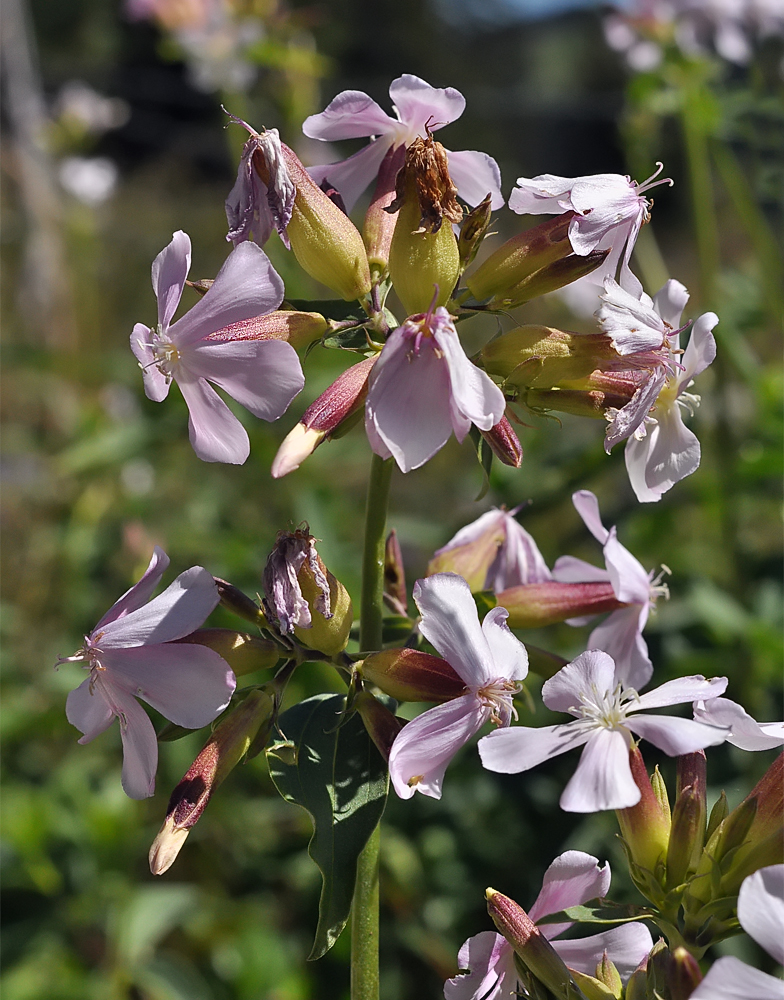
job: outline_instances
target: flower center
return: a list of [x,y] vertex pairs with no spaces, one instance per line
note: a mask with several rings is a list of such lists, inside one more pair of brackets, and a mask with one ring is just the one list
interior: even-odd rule
[[151,346],[157,368],[168,380],[171,380],[173,373],[180,361],[180,353],[175,344],[164,338],[160,326],[158,330],[154,333]]
[[86,669],[91,670],[91,689],[94,679],[94,671],[101,671],[105,669],[100,662],[101,651],[97,644],[104,632],[100,632],[94,637],[88,635],[84,637],[84,644],[76,653],[71,656],[65,657],[58,657],[55,667],[59,667],[60,664],[68,662],[77,663],[83,663]]
[[615,729],[622,728],[631,706],[639,700],[639,696],[634,688],[624,688],[620,681],[612,691],[608,690],[599,691],[594,684],[588,693],[581,692],[580,696],[581,704],[569,710],[590,724],[592,728],[600,728]]
[[513,704],[513,698],[522,688],[522,683],[504,678],[497,678],[477,690],[477,696],[482,704],[491,711],[490,718],[495,725],[508,726],[513,717],[516,721],[518,716]]

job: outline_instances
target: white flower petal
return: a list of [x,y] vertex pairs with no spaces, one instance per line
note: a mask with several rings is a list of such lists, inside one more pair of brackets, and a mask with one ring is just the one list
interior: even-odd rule
[[153,330],[143,324],[136,323],[130,337],[130,345],[142,371],[146,397],[158,403],[167,397],[171,381],[159,370],[152,347]]
[[[540,893],[528,912],[531,919],[536,923],[543,917],[577,905],[581,905],[592,899],[606,896],[610,886],[611,874],[609,863],[601,867],[597,858],[580,851],[567,851],[554,860],[545,873]],[[569,928],[572,924],[568,922],[563,924],[544,924],[541,930],[549,940]]]
[[605,693],[611,693],[615,686],[615,665],[611,657],[605,652],[598,650],[591,650],[581,654],[546,681],[542,688],[542,699],[547,707],[553,711],[564,712],[574,711],[578,714],[582,698],[594,692],[600,697]]
[[459,196],[471,206],[477,206],[489,193],[492,197],[490,208],[495,211],[504,206],[504,198],[501,191],[501,173],[496,161],[486,153],[470,150],[456,152],[447,150],[448,165],[451,178],[458,190]]
[[691,994],[690,1000],[748,1000],[752,997],[756,1000],[784,1000],[784,982],[753,967],[732,956],[726,956],[718,959],[708,971],[702,981]]
[[418,135],[424,138],[428,127],[433,131],[458,119],[465,109],[465,99],[461,93],[454,88],[434,88],[421,78],[411,74],[403,74],[392,82],[389,88],[389,93],[401,122],[407,126],[411,138]]
[[512,680],[523,680],[528,674],[528,655],[525,646],[512,632],[507,625],[508,612],[503,607],[497,607],[490,610],[485,617],[481,627],[488,645],[493,665],[491,672],[498,678],[502,677]]
[[333,99],[324,111],[306,118],[301,129],[307,137],[327,141],[335,141],[379,135],[386,135],[398,128],[398,123],[392,118],[371,98],[362,91],[347,90],[340,93]]
[[422,617],[420,628],[422,634],[470,687],[476,689],[493,680],[498,676],[486,633],[480,625],[476,605],[465,579],[453,573],[440,573],[417,581],[412,594]]
[[678,756],[689,753],[725,742],[729,730],[688,719],[669,716],[652,716],[644,714],[630,715],[626,722],[628,729],[652,743],[670,756]]
[[572,502],[577,512],[593,536],[603,545],[607,540],[609,533],[602,523],[597,498],[593,493],[587,490],[579,490],[572,495]]
[[158,305],[158,322],[164,331],[167,329],[180,301],[191,262],[191,242],[189,236],[181,230],[174,233],[171,243],[159,253],[152,264],[152,282]]
[[593,976],[597,966],[601,961],[605,951],[618,970],[622,980],[626,981],[652,949],[653,941],[649,930],[642,923],[629,923],[591,936],[567,941],[555,940],[550,943],[569,968]]
[[518,980],[514,962],[514,953],[510,944],[499,934],[485,930],[464,942],[458,954],[458,967],[462,970],[467,970],[467,974],[459,975],[446,981],[444,985],[444,1000],[518,1000]]
[[581,755],[576,771],[564,790],[560,800],[561,808],[570,812],[589,813],[609,809],[627,808],[636,804],[640,798],[640,791],[633,778],[629,762],[629,738],[623,731],[600,728],[592,733]]
[[784,722],[759,724],[736,702],[717,696],[707,701],[697,701],[694,705],[694,716],[696,720],[715,725],[729,727],[732,733],[727,738],[727,742],[744,750],[753,751],[771,749],[784,744]]
[[727,678],[722,677],[706,679],[703,675],[691,675],[666,682],[658,687],[640,696],[635,711],[640,711],[693,701],[706,700],[722,695],[726,689],[728,683]]
[[[202,461],[242,464],[246,461],[250,451],[250,445],[247,433],[241,423],[215,391],[203,378],[189,380],[182,378],[177,381],[188,406],[189,414],[189,439],[196,454]],[[244,243],[240,246],[251,246],[255,244]]]
[[744,880],[739,891],[737,912],[739,921],[743,929],[780,965],[784,965],[784,863],[762,868]]
[[572,723],[536,728],[518,726],[495,730],[480,740],[478,747],[483,766],[489,770],[500,773],[517,773],[528,770],[543,762],[585,743],[592,734],[591,730]]
[[149,564],[143,575],[106,613],[97,624],[92,632],[96,632],[103,626],[110,622],[118,619],[139,608],[149,600],[170,562],[169,556],[156,544]]
[[89,742],[108,728],[114,718],[114,714],[111,707],[102,694],[102,690],[92,685],[91,679],[89,675],[78,687],[70,692],[66,701],[66,716],[69,722],[84,734],[78,742],[84,744]]
[[654,295],[653,300],[654,307],[661,318],[674,330],[680,327],[682,314],[690,297],[688,291],[684,285],[675,279],[668,279],[664,286]]

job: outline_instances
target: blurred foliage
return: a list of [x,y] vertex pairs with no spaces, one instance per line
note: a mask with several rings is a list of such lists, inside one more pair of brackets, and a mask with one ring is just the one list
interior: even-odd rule
[[[369,451],[361,429],[319,449],[296,474],[273,483],[268,470],[278,444],[306,407],[349,362],[336,352],[313,352],[305,363],[307,386],[280,424],[268,426],[237,410],[251,437],[251,458],[244,468],[199,464],[187,440],[187,409],[176,391],[163,407],[146,400],[127,340],[132,324],[153,317],[149,263],[180,227],[194,240],[193,277],[214,276],[225,255],[223,201],[233,181],[232,157],[216,99],[191,89],[183,64],[161,61],[161,36],[95,0],[65,6],[38,0],[32,6],[47,97],[75,76],[131,104],[129,121],[94,141],[93,151],[119,161],[122,179],[113,197],[95,208],[58,193],[70,312],[43,326],[25,290],[25,247],[32,228],[12,150],[3,158],[3,652],[3,993],[5,1000],[137,1000],[324,1000],[347,997],[347,935],[319,963],[305,964],[315,927],[320,878],[306,851],[311,830],[306,814],[276,795],[262,755],[236,770],[217,793],[171,871],[158,880],[148,872],[146,853],[165,812],[166,797],[201,747],[200,733],[162,746],[156,796],[136,803],[121,793],[118,727],[82,748],[63,714],[65,695],[82,678],[74,664],[51,670],[143,570],[154,542],[167,549],[174,573],[198,563],[253,594],[276,532],[308,520],[326,564],[357,597],[358,553]],[[691,316],[712,307],[719,313],[719,361],[699,379],[702,404],[693,422],[703,446],[702,467],[653,506],[635,503],[619,452],[604,456],[600,423],[535,418],[519,431],[526,452],[522,470],[493,466],[489,496],[475,504],[483,476],[469,445],[448,444],[425,468],[393,480],[390,524],[399,534],[411,586],[437,546],[491,505],[531,502],[520,516],[550,564],[566,552],[600,563],[601,554],[569,503],[574,488],[593,489],[624,544],[648,567],[669,566],[672,600],[659,605],[646,633],[659,680],[686,673],[727,674],[731,695],[760,720],[780,719],[782,671],[781,498],[782,379],[769,273],[776,260],[760,260],[759,214],[776,230],[768,149],[779,115],[754,70],[735,86],[699,81],[699,93],[714,95],[703,120],[664,100],[677,82],[636,78],[624,124],[633,172],[642,178],[651,159],[664,158],[680,186],[658,199],[653,221],[668,269],[692,289]],[[345,0],[332,8],[298,6],[277,42],[265,41],[257,54],[263,72],[243,99],[248,120],[278,125],[304,151],[295,123],[319,106],[314,80],[331,67],[320,97],[328,99],[345,85],[368,90],[387,107],[387,82],[402,71],[466,92],[469,110],[448,135],[450,146],[486,149],[506,168],[506,188],[516,173],[618,171],[622,72],[609,57],[596,60],[599,27],[589,14],[480,34],[440,23],[428,5],[383,3],[373,12]],[[524,776],[485,773],[470,749],[449,769],[443,801],[390,799],[382,839],[382,980],[385,999],[438,996],[465,937],[488,927],[482,892],[488,884],[530,905],[547,864],[561,850],[578,847],[613,862],[615,898],[633,900],[610,814],[583,817],[561,813],[556,804],[574,761],[558,759]],[[699,268],[684,147],[667,125],[679,119],[705,139],[716,214],[713,273]],[[739,801],[772,757],[720,747],[709,754],[710,793]],[[301,667],[289,687],[289,702],[343,684],[324,664]],[[564,625],[529,638],[568,657],[580,652],[588,631]],[[278,241],[267,247],[292,296],[317,297]],[[525,308],[526,321],[581,324],[554,298]],[[478,345],[495,331],[495,319],[465,323],[466,343]],[[732,133],[731,164],[711,162],[713,143]],[[650,751],[649,768],[658,761],[671,781],[674,763]],[[210,624],[237,624],[219,610]]]

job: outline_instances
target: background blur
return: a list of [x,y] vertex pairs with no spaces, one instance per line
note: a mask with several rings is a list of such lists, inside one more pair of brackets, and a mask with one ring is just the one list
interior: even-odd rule
[[[781,35],[751,26],[747,51],[716,52],[716,26],[704,25],[693,52],[675,46],[666,26],[623,31],[590,6],[486,0],[340,0],[284,4],[275,0],[135,0],[124,9],[114,0],[6,0],[3,30],[2,186],[3,418],[3,1000],[327,1000],[348,997],[347,934],[321,962],[305,965],[315,924],[320,877],[305,853],[311,829],[306,814],[276,796],[262,755],[234,772],[214,798],[169,874],[155,879],[146,858],[171,791],[201,746],[203,733],[162,745],[156,797],[134,803],[121,790],[118,728],[82,748],[64,714],[65,696],[83,678],[76,664],[53,669],[142,571],[156,542],[172,557],[171,576],[197,563],[254,594],[275,533],[307,519],[330,568],[357,595],[362,511],[369,451],[361,429],[318,450],[296,474],[274,483],[268,470],[277,445],[308,404],[353,359],[317,350],[306,359],[306,390],[272,427],[238,411],[252,438],[251,458],[244,468],[199,464],[188,443],[186,409],[177,390],[162,406],[147,402],[127,340],[134,321],[152,322],[151,260],[182,227],[194,240],[193,277],[213,277],[227,253],[223,202],[232,185],[243,134],[226,126],[220,104],[257,126],[276,126],[307,163],[324,162],[324,149],[302,137],[300,123],[344,88],[366,90],[389,111],[388,82],[405,71],[464,92],[468,110],[442,137],[451,149],[483,149],[499,160],[507,195],[518,175],[628,172],[642,181],[662,159],[677,186],[657,189],[653,224],[643,230],[636,266],[651,293],[673,275],[693,293],[686,315],[717,311],[719,359],[698,381],[702,404],[691,424],[702,440],[703,466],[656,505],[638,505],[628,484],[621,450],[604,455],[600,422],[532,418],[520,432],[526,456],[521,471],[495,466],[489,495],[476,504],[483,477],[470,447],[451,442],[426,468],[394,479],[390,520],[402,541],[410,586],[435,549],[491,505],[531,502],[520,518],[550,562],[567,552],[601,563],[601,552],[570,506],[574,488],[593,489],[624,544],[648,567],[670,566],[671,601],[660,605],[646,632],[659,680],[686,673],[727,674],[731,695],[759,720],[781,719],[781,247],[784,128]],[[583,848],[614,864],[614,897],[633,900],[609,813],[586,818],[560,812],[556,801],[575,763],[571,754],[522,777],[484,773],[470,747],[448,772],[443,800],[389,800],[382,852],[383,987],[385,1000],[439,996],[464,938],[489,927],[482,891],[489,884],[530,906],[552,857],[566,848]],[[739,802],[773,758],[722,747],[709,753],[710,790]],[[305,281],[275,236],[267,248],[292,297],[329,294]],[[522,317],[586,331],[592,322],[553,299],[530,306]],[[530,638],[568,657],[582,651],[588,630],[563,626]],[[293,698],[341,685],[323,666],[305,665],[291,684]],[[497,328],[474,320],[462,330],[477,344]],[[673,764],[648,747],[645,759],[673,778]],[[507,211],[498,220],[502,237],[524,225]],[[212,622],[243,627],[219,611]]]

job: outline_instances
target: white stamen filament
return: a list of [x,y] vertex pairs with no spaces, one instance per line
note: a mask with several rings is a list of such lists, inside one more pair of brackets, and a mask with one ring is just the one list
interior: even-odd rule
[[497,725],[508,725],[511,718],[517,720],[518,715],[513,703],[513,698],[522,688],[521,682],[513,681],[503,678],[496,678],[477,691],[477,696],[484,706],[491,709],[490,720]]
[[615,729],[622,728],[631,707],[635,703],[639,702],[639,696],[636,690],[632,688],[624,688],[619,681],[613,691],[599,691],[593,684],[589,693],[581,692],[580,696],[581,704],[568,709],[571,713],[580,717],[592,728],[600,728]]

